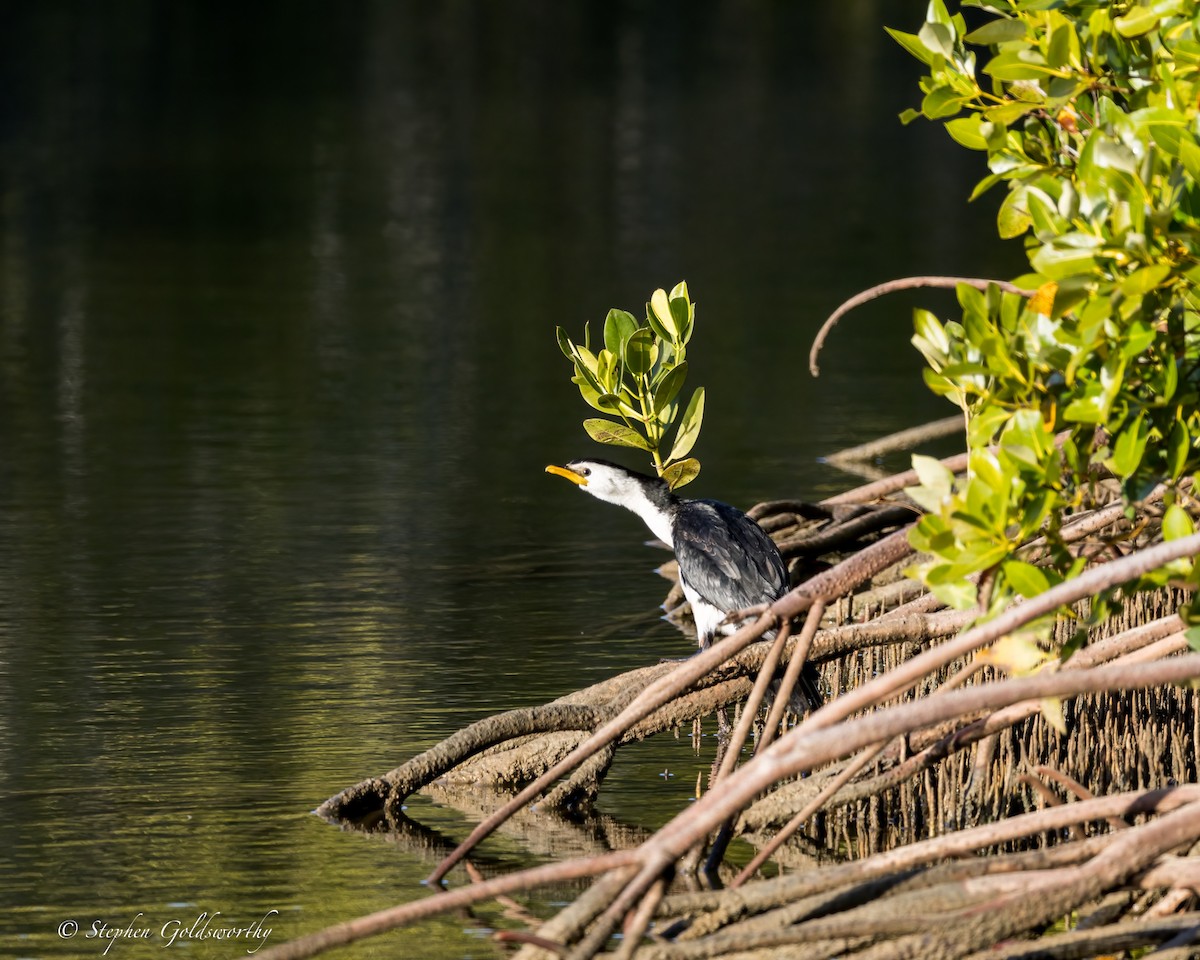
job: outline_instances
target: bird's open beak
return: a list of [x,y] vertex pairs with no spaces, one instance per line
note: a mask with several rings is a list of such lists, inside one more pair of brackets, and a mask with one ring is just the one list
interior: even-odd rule
[[588,484],[587,478],[567,468],[554,465],[549,465],[545,468],[545,472],[558,475],[565,478],[578,485],[583,486]]

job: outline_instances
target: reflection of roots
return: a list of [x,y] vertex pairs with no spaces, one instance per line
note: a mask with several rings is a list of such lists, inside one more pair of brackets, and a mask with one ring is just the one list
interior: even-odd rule
[[[1187,681],[1200,675],[1200,655],[1187,655],[1177,589],[1135,594],[1072,658],[1028,676],[1004,677],[978,651],[1066,605],[1085,615],[1092,597],[1177,557],[1200,555],[1200,536],[1161,543],[1161,500],[1151,496],[1130,521],[1107,483],[1096,483],[1096,501],[1065,525],[1062,536],[1090,564],[1084,573],[975,627],[901,575],[912,559],[904,528],[916,513],[899,491],[916,478],[901,474],[817,504],[778,500],[752,512],[781,545],[799,587],[768,610],[749,610],[739,632],[688,660],[638,669],[538,708],[512,711],[480,721],[385,775],[350,787],[321,806],[320,814],[345,821],[399,823],[403,798],[438,781],[520,791],[493,811],[452,802],[481,825],[433,873],[437,880],[477,842],[502,824],[524,843],[551,836],[550,810],[588,811],[617,750],[662,730],[678,729],[724,705],[745,703],[729,754],[697,801],[649,837],[596,832],[593,817],[538,850],[560,862],[486,880],[347,924],[345,929],[286,945],[290,957],[513,891],[599,878],[568,907],[529,936],[520,958],[594,957],[624,922],[621,955],[641,958],[903,956],[1073,957],[1170,944],[1183,956],[1200,926],[1200,912],[1187,912],[1200,885],[1200,857],[1176,856],[1200,844],[1200,786],[1195,785],[1200,711]],[[821,710],[791,729],[779,723],[789,680],[805,659],[819,665],[831,699]],[[749,839],[761,852],[738,876],[724,874],[723,847],[732,834]],[[707,862],[729,889],[679,892],[668,881]],[[802,870],[763,881],[755,872],[765,858],[809,864]],[[674,589],[666,602],[671,617],[686,627],[689,613]],[[783,674],[770,721],[761,725],[772,679]],[[753,734],[756,757],[735,767],[743,739]],[[1074,925],[1025,944],[1070,914]],[[1074,632],[1074,622],[1056,626],[1059,645]],[[1057,733],[1042,714],[1065,719],[1067,733]],[[1024,556],[1035,563],[1041,546],[1034,540]],[[774,642],[758,639],[783,623]]]

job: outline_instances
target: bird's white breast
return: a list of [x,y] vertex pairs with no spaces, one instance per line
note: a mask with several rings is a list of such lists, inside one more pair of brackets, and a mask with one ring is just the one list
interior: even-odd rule
[[719,634],[726,634],[735,629],[736,625],[726,628],[720,628],[721,621],[725,618],[726,614],[717,607],[701,598],[699,594],[685,581],[681,579],[681,584],[685,597],[689,601],[696,627],[698,643],[701,647],[705,647],[712,638]]

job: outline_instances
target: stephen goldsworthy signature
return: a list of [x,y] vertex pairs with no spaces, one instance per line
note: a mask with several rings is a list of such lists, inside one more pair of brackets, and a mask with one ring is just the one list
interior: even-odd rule
[[124,940],[154,941],[167,948],[181,942],[213,940],[218,941],[243,941],[247,955],[256,953],[271,935],[273,929],[267,923],[280,912],[272,908],[259,918],[252,921],[236,921],[225,919],[220,911],[204,911],[184,919],[172,918],[157,924],[147,919],[142,911],[123,925],[102,919],[79,921],[73,918],[64,920],[57,927],[58,936],[65,940],[81,935],[85,939],[104,944],[102,954],[106,956],[117,942]]

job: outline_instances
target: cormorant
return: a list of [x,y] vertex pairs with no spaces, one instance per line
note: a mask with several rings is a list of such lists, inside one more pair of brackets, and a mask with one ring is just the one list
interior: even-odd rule
[[[732,634],[739,625],[722,623],[726,616],[738,610],[780,599],[790,588],[786,566],[775,543],[755,521],[731,505],[711,499],[688,499],[677,496],[663,479],[633,471],[602,459],[579,459],[562,466],[548,465],[546,471],[566,478],[599,499],[625,507],[640,516],[654,535],[672,547],[678,562],[680,586],[691,605],[700,648],[707,648],[715,636]],[[821,703],[816,669],[806,663],[796,688],[810,710]],[[775,636],[772,630],[765,635],[769,640]]]

